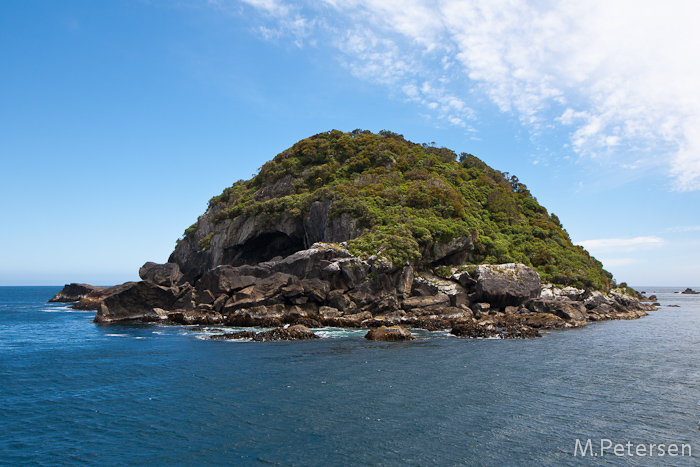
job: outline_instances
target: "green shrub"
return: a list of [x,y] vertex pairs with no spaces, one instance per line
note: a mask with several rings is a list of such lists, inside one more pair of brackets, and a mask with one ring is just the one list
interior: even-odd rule
[[211,244],[211,240],[214,235],[214,232],[212,232],[198,241],[198,249],[202,251],[208,251],[210,248]]

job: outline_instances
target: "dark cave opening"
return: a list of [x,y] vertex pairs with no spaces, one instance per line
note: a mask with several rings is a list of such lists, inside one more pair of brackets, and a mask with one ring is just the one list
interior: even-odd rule
[[253,265],[270,260],[278,256],[285,257],[296,252],[304,249],[304,243],[302,238],[291,237],[281,232],[266,232],[248,241],[242,245],[227,249],[224,253],[224,264],[229,264],[234,266],[238,266],[246,264]]

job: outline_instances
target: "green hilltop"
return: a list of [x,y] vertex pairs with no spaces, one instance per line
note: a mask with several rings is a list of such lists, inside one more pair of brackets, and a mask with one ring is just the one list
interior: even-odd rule
[[[349,250],[356,255],[365,257],[378,254],[397,264],[421,262],[421,248],[431,244],[448,242],[459,237],[469,236],[474,240],[473,264],[518,262],[535,268],[545,282],[608,291],[612,284],[612,275],[582,247],[574,245],[556,215],[549,213],[516,177],[493,169],[471,154],[457,154],[450,149],[409,142],[401,135],[387,131],[374,134],[368,131],[356,130],[349,133],[334,130],[301,140],[262,166],[258,174],[248,181],[238,181],[208,202],[214,224],[242,215],[275,217],[280,215],[305,216],[314,201],[331,201],[330,216],[351,215],[363,229],[360,236],[348,241]],[[263,200],[253,195],[263,188],[272,186],[285,178],[292,186],[290,194]],[[197,222],[185,231],[185,239],[193,240],[198,227]],[[199,239],[198,249],[207,250],[210,236]]]

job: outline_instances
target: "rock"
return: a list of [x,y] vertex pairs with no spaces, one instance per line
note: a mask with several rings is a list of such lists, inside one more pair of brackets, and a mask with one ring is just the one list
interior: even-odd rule
[[282,327],[278,327],[269,331],[260,332],[246,331],[242,331],[211,336],[210,339],[220,340],[237,339],[248,339],[257,342],[279,341],[302,340],[318,339],[319,337],[313,333],[310,329],[302,325],[294,325],[286,328]]
[[213,304],[214,310],[218,311],[216,312],[221,312],[230,297],[226,294],[222,294],[214,300]]
[[490,303],[493,308],[503,308],[507,306],[517,306],[529,299],[539,297],[541,289],[541,281],[539,275],[533,269],[522,264],[510,263],[498,265],[480,265],[477,270],[475,293],[477,301]]
[[417,296],[429,296],[436,295],[439,291],[437,286],[431,283],[427,280],[421,277],[415,277],[412,284],[412,295]]
[[459,337],[478,338],[486,338],[496,336],[499,334],[498,330],[493,326],[486,326],[475,323],[464,323],[453,328],[450,332],[452,334]]
[[180,266],[174,263],[159,264],[152,262],[146,262],[139,270],[139,277],[144,281],[157,285],[167,287],[179,286],[184,284],[184,276],[180,270]]
[[341,311],[345,311],[350,309],[354,305],[350,298],[342,292],[338,290],[333,290],[329,292],[327,297],[328,305]]
[[321,277],[321,263],[337,261],[341,263],[344,258],[352,262],[359,262],[347,250],[333,245],[321,243],[316,243],[310,248],[296,252],[270,265],[271,270],[275,272],[281,272],[302,278],[317,279]]
[[411,333],[406,329],[400,326],[380,326],[371,330],[365,335],[365,339],[377,341],[398,341],[413,340],[415,339]]
[[526,302],[525,305],[529,310],[535,313],[546,314],[551,314],[568,321],[585,322],[587,317],[585,305],[581,302],[575,302],[567,299],[551,300],[533,299]]
[[289,340],[303,340],[318,339],[319,337],[310,330],[310,329],[303,325],[294,325],[287,328],[279,327],[269,331],[259,332],[251,340],[258,342]]
[[415,277],[413,268],[410,266],[405,266],[401,271],[401,273],[397,276],[396,280],[395,289],[398,294],[403,297],[407,297],[411,295],[413,282]]
[[446,306],[450,306],[450,298],[446,294],[440,293],[435,294],[437,295],[424,296],[420,296],[410,297],[404,300],[401,307],[405,310],[416,308],[422,308],[435,305]]
[[452,321],[447,319],[434,318],[404,317],[401,321],[402,324],[413,328],[417,328],[424,329],[430,331],[439,331],[449,329],[452,327]]
[[166,312],[165,310],[155,309],[154,310],[160,319],[164,319],[163,313],[165,313],[165,318],[174,323],[184,325],[219,325],[224,324],[225,320],[221,314],[211,310],[177,310]]
[[318,303],[322,303],[326,300],[330,287],[329,283],[318,279],[301,279],[300,284],[303,290],[303,294],[310,300]]
[[96,311],[100,310],[103,299],[99,298],[86,297],[74,303],[70,308],[77,310],[84,311]]
[[215,335],[210,336],[210,339],[217,340],[222,340],[245,339],[252,339],[256,336],[256,332],[244,330],[245,331],[240,331],[232,333],[228,333]]
[[700,292],[697,292],[689,288],[686,288],[685,290],[680,293],[685,294],[700,294]]
[[460,272],[454,275],[454,277],[469,293],[473,292],[476,286],[477,282],[476,280],[472,278],[468,272],[464,271],[465,272]]
[[106,291],[110,287],[98,287],[87,284],[70,283],[72,284],[66,284],[63,289],[52,297],[48,302],[76,302],[87,297],[92,293]]
[[331,307],[327,306],[321,306],[319,309],[319,316],[322,318],[336,318],[342,316],[342,312],[336,308]]
[[469,236],[456,237],[447,243],[430,243],[421,248],[421,264],[425,266],[431,264],[464,264],[471,260],[474,247],[473,238]]
[[457,294],[450,296],[450,302],[451,306],[456,307],[464,307],[469,308],[471,303],[469,297],[466,293],[457,293]]
[[197,283],[197,289],[200,293],[205,290],[209,290],[214,294],[218,295],[223,294],[230,294],[237,291],[255,284],[259,280],[270,276],[271,272],[269,268],[257,266],[246,266],[233,267],[228,265],[224,265],[207,272]]
[[520,323],[497,323],[499,325],[483,323],[462,323],[453,328],[450,333],[458,337],[475,338],[482,338],[499,337],[505,339],[520,339],[541,337],[539,332],[531,327]]
[[109,323],[134,320],[153,321],[159,320],[158,314],[153,311],[154,308],[171,309],[177,300],[174,289],[158,286],[148,282],[143,281],[123,284],[122,290],[105,298],[101,305],[101,309],[97,313],[94,320],[97,323]]
[[209,305],[213,305],[216,299],[213,293],[209,290],[205,290],[200,293],[199,294],[196,301],[198,305],[200,304]]
[[471,305],[471,308],[474,313],[488,313],[491,307],[489,303],[479,302]]

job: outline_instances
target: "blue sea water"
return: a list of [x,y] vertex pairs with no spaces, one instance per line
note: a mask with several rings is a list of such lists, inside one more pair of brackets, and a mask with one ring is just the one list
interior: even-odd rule
[[[700,465],[700,296],[671,293],[683,289],[644,288],[648,293],[656,293],[663,307],[641,320],[595,323],[576,330],[552,332],[537,340],[464,340],[441,333],[418,332],[421,339],[408,343],[377,343],[362,339],[365,332],[334,329],[317,330],[326,337],[315,341],[269,343],[217,341],[206,339],[211,332],[157,325],[110,325],[93,324],[94,312],[76,312],[60,304],[45,302],[60,289],[55,287],[0,287],[0,466],[222,466],[222,465],[339,466],[587,466],[587,465]],[[616,456],[612,449],[594,457],[575,451],[576,441],[591,440],[596,455],[602,443],[645,445],[646,454]],[[649,444],[689,445],[693,456],[649,455]]]

